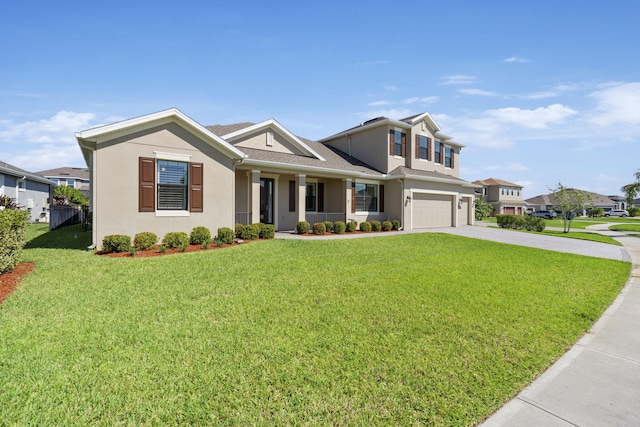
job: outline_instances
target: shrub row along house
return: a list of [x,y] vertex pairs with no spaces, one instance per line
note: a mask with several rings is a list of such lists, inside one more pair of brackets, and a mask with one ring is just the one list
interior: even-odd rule
[[176,109],[163,111],[78,132],[76,136],[90,172],[90,197],[93,215],[93,244],[98,245],[107,234],[133,235],[142,231],[151,231],[161,236],[170,231],[188,231],[197,226],[205,226],[212,230],[241,224],[260,223],[273,224],[276,230],[293,230],[298,222],[357,221],[399,219],[405,229],[458,226],[473,223],[473,205],[475,185],[459,178],[460,151],[463,146],[440,132],[440,128],[428,112],[400,120],[379,117],[319,141],[312,141],[295,136],[275,120],[231,125],[203,126]]

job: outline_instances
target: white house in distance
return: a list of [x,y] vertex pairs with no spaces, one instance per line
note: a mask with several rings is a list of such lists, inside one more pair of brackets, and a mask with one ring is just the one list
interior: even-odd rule
[[274,119],[258,123],[203,126],[175,108],[78,132],[76,136],[89,170],[94,245],[99,246],[106,235],[115,234],[133,235],[145,231],[155,232],[160,238],[169,231],[190,231],[196,226],[205,226],[215,233],[220,226],[233,228],[235,223],[271,223],[280,231],[293,230],[297,222],[388,220],[399,219],[406,230],[433,227],[455,227],[474,223],[473,204],[475,185],[459,178],[460,154],[463,146],[444,134],[430,115],[425,113],[399,120],[379,117],[318,141],[312,141],[294,135]]
[[48,213],[53,190],[57,185],[41,175],[24,170],[4,162],[0,162],[0,195],[8,196],[22,208],[29,210],[29,221],[34,222],[48,222]]

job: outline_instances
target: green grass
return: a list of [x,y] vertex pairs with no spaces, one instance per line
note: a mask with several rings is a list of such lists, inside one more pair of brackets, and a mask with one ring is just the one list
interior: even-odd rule
[[640,231],[640,223],[638,224],[618,224],[610,226],[609,229],[613,231],[626,231],[635,232]]
[[100,257],[78,249],[52,249],[53,240],[65,239],[72,243],[82,239],[61,234],[55,239],[39,238],[43,248],[33,243],[24,252],[25,260],[35,262],[38,267],[0,307],[0,417],[6,425],[355,425],[415,425],[460,426],[475,424],[501,406],[546,369],[586,331],[614,299],[629,275],[631,264],[432,233],[331,241],[293,240],[261,241],[222,250],[141,259]]
[[[559,237],[563,237],[597,242],[615,245],[622,246],[622,244],[616,240],[608,236],[602,235],[597,233],[589,232],[577,232],[571,231],[565,234],[563,231],[553,230],[544,230],[542,234],[555,236]],[[536,233],[535,231],[530,233]]]

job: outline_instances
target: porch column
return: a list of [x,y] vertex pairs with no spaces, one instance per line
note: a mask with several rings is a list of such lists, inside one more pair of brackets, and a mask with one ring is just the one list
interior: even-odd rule
[[344,202],[345,222],[349,222],[350,215],[352,215],[351,208],[352,200],[351,202],[352,190],[351,192],[352,184],[352,178],[343,179],[343,196]]
[[453,205],[454,209],[453,222],[453,227],[458,227],[459,213],[459,205],[460,197],[459,193],[455,193],[452,197],[453,197]]
[[251,201],[250,205],[251,209],[251,223],[260,223],[260,170],[251,170]]
[[306,221],[306,206],[305,202],[306,194],[306,175],[301,174],[296,176],[297,183],[296,188],[296,222]]

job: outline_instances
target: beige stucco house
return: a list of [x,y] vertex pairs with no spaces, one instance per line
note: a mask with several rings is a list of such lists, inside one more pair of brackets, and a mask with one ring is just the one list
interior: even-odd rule
[[477,191],[477,196],[484,201],[493,205],[494,209],[493,215],[502,214],[525,214],[526,210],[522,195],[523,186],[503,180],[493,178],[489,178],[484,180],[477,180],[472,182],[480,187]]
[[475,185],[459,178],[460,150],[464,147],[440,132],[440,128],[428,113],[398,120],[381,117],[318,141],[312,141],[295,136],[275,120],[227,125],[202,126],[175,108],[79,132],[76,136],[90,172],[90,196],[93,215],[93,244],[100,247],[103,237],[110,234],[126,234],[132,236],[142,231],[152,231],[161,237],[168,231],[189,231],[196,226],[207,226],[214,234],[218,227],[233,227],[235,223],[271,223],[279,230],[293,230],[297,222],[399,219],[405,229],[460,226],[473,223],[473,204]]

